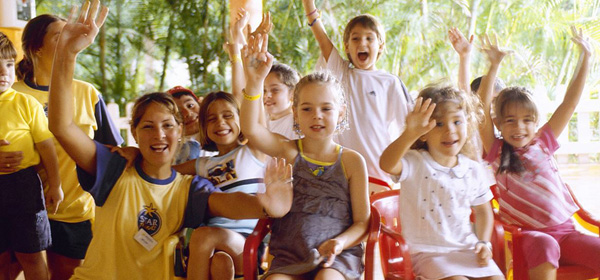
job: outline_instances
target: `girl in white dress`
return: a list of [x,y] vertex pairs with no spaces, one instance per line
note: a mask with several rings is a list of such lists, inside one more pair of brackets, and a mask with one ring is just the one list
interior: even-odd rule
[[[406,129],[399,138],[386,148],[381,157],[380,165],[383,170],[391,174],[403,184],[400,196],[400,215],[402,234],[409,245],[414,271],[420,279],[503,279],[502,273],[491,259],[492,255],[490,239],[493,225],[493,213],[489,202],[492,197],[489,187],[494,182],[488,182],[488,176],[483,176],[486,168],[474,160],[475,156],[469,140],[476,130],[477,118],[475,113],[473,96],[450,86],[439,85],[426,87],[420,93],[413,111],[407,116]],[[469,217],[473,210],[475,217],[475,230],[472,229]]]

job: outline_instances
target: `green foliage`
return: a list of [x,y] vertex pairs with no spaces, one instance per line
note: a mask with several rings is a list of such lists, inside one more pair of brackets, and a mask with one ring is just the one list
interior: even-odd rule
[[[339,50],[343,51],[342,33],[348,20],[358,14],[369,13],[378,17],[386,29],[386,49],[377,66],[401,77],[411,91],[416,91],[429,83],[443,79],[457,80],[458,58],[447,39],[447,30],[455,25],[467,35],[470,29],[475,34],[496,34],[501,44],[515,51],[502,65],[499,75],[508,85],[519,85],[531,88],[543,86],[551,100],[562,94],[554,91],[561,85],[568,83],[578,58],[578,51],[570,41],[569,25],[583,28],[593,38],[596,51],[600,51],[600,2],[596,0],[514,0],[492,1],[470,0],[317,0],[316,4],[323,13],[322,20],[332,41]],[[96,43],[81,56],[77,76],[105,89],[104,95],[120,103],[144,92],[164,89],[164,78],[169,64],[176,59],[187,64],[192,89],[200,93],[229,88],[227,71],[228,59],[222,48],[228,24],[228,5],[226,1],[206,0],[104,0],[112,11],[105,26],[106,38],[104,49],[106,57],[106,75],[100,71],[102,49]],[[278,61],[291,65],[303,73],[311,72],[319,55],[318,46],[307,24],[301,2],[297,0],[264,0],[264,8],[271,12],[274,23],[269,48]],[[49,12],[66,16],[71,0],[38,0],[38,13]],[[484,74],[487,68],[486,58],[474,49],[471,68],[473,78]],[[588,79],[588,91],[597,92],[600,85],[600,64],[595,61]],[[156,61],[150,65],[148,57]]]

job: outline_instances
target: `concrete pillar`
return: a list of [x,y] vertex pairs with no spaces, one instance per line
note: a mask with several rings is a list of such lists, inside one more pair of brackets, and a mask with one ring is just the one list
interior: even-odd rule
[[13,43],[18,53],[17,61],[19,61],[22,57],[21,37],[23,29],[29,19],[35,17],[35,0],[2,0],[0,3],[0,31],[6,34]]

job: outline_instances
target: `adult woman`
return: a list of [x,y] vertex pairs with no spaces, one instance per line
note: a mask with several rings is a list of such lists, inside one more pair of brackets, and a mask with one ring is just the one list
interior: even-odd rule
[[[94,217],[94,202],[92,197],[81,189],[77,177],[75,163],[56,140],[55,145],[60,165],[59,170],[65,197],[63,202],[55,213],[49,213],[53,244],[47,251],[49,270],[53,280],[68,279],[72,274],[74,269],[81,264],[92,237],[91,221]],[[14,89],[33,96],[44,106],[47,113],[48,95],[52,66],[57,40],[66,20],[57,16],[45,14],[31,19],[24,28],[22,38],[24,57],[17,66],[17,76],[19,81],[14,84]],[[106,106],[100,94],[91,84],[71,78],[73,95],[77,105],[73,113],[76,125],[85,132],[88,138],[92,138],[103,144],[112,145],[118,145],[124,142],[106,112]]]
[[[177,174],[170,166],[177,151],[178,141],[182,136],[182,121],[173,99],[167,93],[151,93],[140,97],[134,106],[131,128],[140,150],[140,156],[133,167],[125,167],[126,159],[110,152],[107,147],[91,140],[77,126],[72,118],[73,104],[72,79],[77,54],[92,43],[109,10],[104,6],[96,19],[100,6],[99,1],[95,0],[93,4],[85,3],[77,20],[64,26],[57,44],[57,50],[53,66],[49,103],[49,128],[67,152],[78,165],[78,174],[83,188],[90,192],[98,205],[93,239],[83,265],[75,270],[74,279],[168,279],[174,277],[171,264],[173,251],[168,249],[168,239],[183,226],[196,227],[210,216],[221,216],[238,219],[285,215],[291,207],[291,166],[279,161],[274,168],[268,169],[265,181],[267,186],[266,193],[255,196],[242,193],[212,193],[214,187],[205,179]],[[74,17],[72,10],[70,18]]]

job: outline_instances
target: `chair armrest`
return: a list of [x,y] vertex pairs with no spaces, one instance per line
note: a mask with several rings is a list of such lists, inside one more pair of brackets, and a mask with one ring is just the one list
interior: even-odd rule
[[[400,250],[400,253],[403,259],[403,266],[404,272],[403,279],[407,280],[414,279],[414,274],[412,270],[412,263],[410,255],[409,248],[401,234],[391,229],[384,225],[381,226],[380,235],[383,235],[390,237],[395,241],[396,241]],[[380,236],[380,241],[382,237]],[[386,264],[381,264],[384,265]]]
[[374,280],[375,258],[375,245],[378,243],[381,225],[381,220],[379,211],[375,207],[371,206],[371,214],[369,222],[368,236],[367,241],[365,252],[365,280]]
[[258,271],[258,266],[257,262],[258,256],[258,248],[260,244],[263,240],[266,235],[270,232],[270,227],[272,223],[272,219],[259,219],[259,220],[253,232],[247,237],[244,245],[243,258],[243,265],[244,279],[250,279],[252,280],[257,279]]

